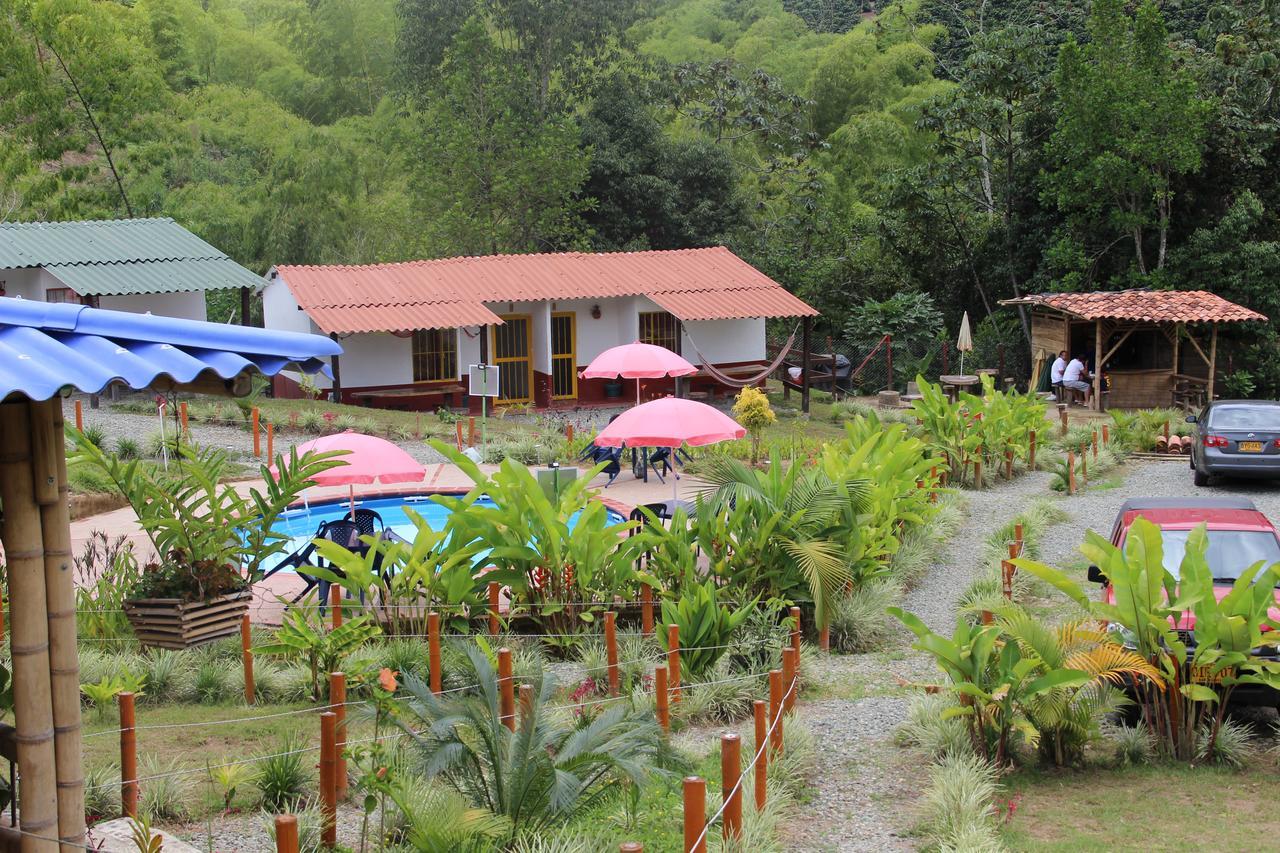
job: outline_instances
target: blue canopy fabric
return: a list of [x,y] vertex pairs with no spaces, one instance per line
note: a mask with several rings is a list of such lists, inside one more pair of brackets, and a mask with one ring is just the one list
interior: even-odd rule
[[307,372],[329,374],[327,358],[341,354],[342,348],[328,337],[92,308],[85,306],[0,297],[0,400],[16,397],[40,401],[49,399],[68,387],[95,394],[116,380],[140,391],[165,377],[178,384],[188,384],[205,374],[228,380],[249,372],[269,376],[291,367]]

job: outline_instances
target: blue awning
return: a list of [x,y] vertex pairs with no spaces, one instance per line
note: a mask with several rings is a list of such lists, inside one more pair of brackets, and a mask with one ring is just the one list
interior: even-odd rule
[[249,372],[270,376],[288,368],[328,374],[327,358],[341,353],[341,346],[327,337],[92,308],[0,297],[0,401],[14,396],[46,401],[68,387],[95,394],[116,380],[140,391],[165,378],[181,386],[208,377],[230,380]]

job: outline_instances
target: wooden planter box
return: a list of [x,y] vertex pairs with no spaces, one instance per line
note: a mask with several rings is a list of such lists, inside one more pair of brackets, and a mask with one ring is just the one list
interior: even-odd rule
[[238,633],[243,615],[247,611],[252,598],[252,589],[246,589],[239,592],[223,595],[207,601],[189,602],[173,598],[159,598],[137,599],[124,602],[125,612],[141,645],[174,649],[184,649]]

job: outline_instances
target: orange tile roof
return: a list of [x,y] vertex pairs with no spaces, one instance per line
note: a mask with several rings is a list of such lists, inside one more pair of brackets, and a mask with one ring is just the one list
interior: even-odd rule
[[1108,319],[1130,321],[1154,322],[1215,323],[1254,321],[1267,321],[1266,316],[1206,291],[1159,291],[1130,289],[1125,291],[1046,294],[1030,295],[1016,299],[1004,300],[1000,304],[1044,306],[1087,320]]
[[483,303],[646,296],[680,319],[687,321],[756,317],[815,316],[819,313],[724,247],[624,253],[566,253],[467,257],[360,266],[280,266],[276,268],[298,303],[324,332],[404,331],[421,328],[446,328],[502,322]]

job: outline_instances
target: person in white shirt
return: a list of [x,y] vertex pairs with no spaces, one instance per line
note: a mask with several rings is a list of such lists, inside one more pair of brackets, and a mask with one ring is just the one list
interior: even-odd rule
[[1082,359],[1078,355],[1068,363],[1063,374],[1063,387],[1082,394],[1087,404],[1091,395],[1091,385],[1085,380],[1086,374],[1086,369]]
[[1063,397],[1062,392],[1062,387],[1063,377],[1067,364],[1066,356],[1067,352],[1064,350],[1059,352],[1056,359],[1051,366],[1051,380],[1052,390],[1056,399],[1061,401]]

